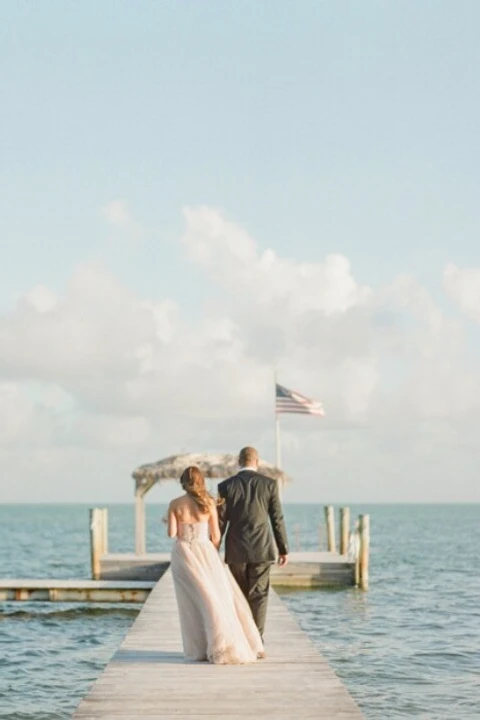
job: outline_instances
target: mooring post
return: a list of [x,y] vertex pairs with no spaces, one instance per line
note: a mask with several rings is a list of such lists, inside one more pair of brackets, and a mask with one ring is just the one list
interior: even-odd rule
[[347,555],[348,551],[350,531],[350,509],[347,507],[341,507],[340,510],[340,555]]
[[146,550],[146,535],[145,512],[145,500],[143,495],[137,492],[135,496],[135,554],[145,554]]
[[370,530],[369,515],[360,515],[359,518],[360,545],[359,558],[359,585],[362,590],[368,590],[369,580],[369,559],[370,537]]
[[328,551],[334,553],[336,552],[335,533],[335,527],[334,510],[333,506],[329,505],[324,507],[325,513],[326,524],[327,538],[327,547]]
[[357,588],[360,584],[360,533],[359,529],[360,525],[360,520],[357,518],[349,538],[349,552],[350,558],[354,560],[354,583]]
[[102,511],[103,515],[102,519],[103,533],[103,539],[102,554],[104,555],[108,553],[108,509],[103,507]]
[[107,512],[106,508],[94,508],[89,510],[90,530],[91,571],[92,578],[96,580],[100,579],[101,571],[101,567],[100,560],[102,555],[106,552],[107,540],[106,536]]

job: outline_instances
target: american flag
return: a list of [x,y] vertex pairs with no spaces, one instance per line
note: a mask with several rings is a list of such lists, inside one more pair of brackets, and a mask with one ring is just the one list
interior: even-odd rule
[[286,388],[276,383],[276,413],[290,413],[309,414],[323,417],[325,415],[322,403],[310,399],[295,391]]

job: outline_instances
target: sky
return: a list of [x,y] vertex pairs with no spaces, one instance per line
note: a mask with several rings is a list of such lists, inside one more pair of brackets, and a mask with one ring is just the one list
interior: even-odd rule
[[[286,415],[281,417],[282,465],[291,478],[285,502],[480,502],[479,466],[480,388],[479,94],[478,87],[480,5],[475,0],[342,3],[318,0],[166,1],[21,0],[0,6],[0,502],[131,502],[133,492],[132,470],[139,465],[181,452],[235,452],[246,443],[257,446],[264,460],[275,461],[273,378],[324,404],[326,418]],[[152,502],[164,502],[179,491],[174,482],[149,493]]]

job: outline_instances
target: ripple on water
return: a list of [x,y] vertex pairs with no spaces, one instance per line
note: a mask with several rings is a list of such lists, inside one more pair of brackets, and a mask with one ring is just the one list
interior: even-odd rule
[[[372,537],[371,590],[366,594],[353,590],[317,592],[288,592],[283,597],[301,624],[358,701],[368,720],[479,720],[480,634],[480,577],[476,550],[480,545],[480,506],[376,506],[352,508],[352,517],[361,512],[370,512]],[[0,703],[2,720],[66,720],[113,653],[138,612],[138,606],[11,604],[0,608]],[[89,577],[88,508],[79,506],[20,506],[0,509],[1,536],[0,565],[5,577]],[[285,507],[288,528],[302,523],[302,548],[315,549],[323,508],[311,505]],[[113,506],[109,509],[110,545],[113,552],[128,552],[134,533],[131,506]],[[168,542],[157,530],[165,508],[148,505],[149,547],[154,551],[168,550]],[[61,562],[57,553],[62,546]]]

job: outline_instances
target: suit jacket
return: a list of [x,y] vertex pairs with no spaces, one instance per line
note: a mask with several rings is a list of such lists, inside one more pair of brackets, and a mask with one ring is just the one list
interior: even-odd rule
[[225,557],[227,564],[262,563],[274,562],[276,558],[275,542],[280,555],[288,555],[288,543],[283,513],[278,491],[277,481],[252,470],[244,470],[218,484],[218,493],[225,501],[219,508],[219,520],[222,537],[226,529],[225,548]]

